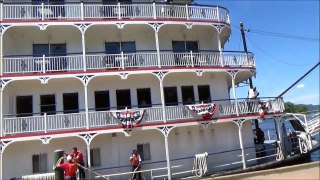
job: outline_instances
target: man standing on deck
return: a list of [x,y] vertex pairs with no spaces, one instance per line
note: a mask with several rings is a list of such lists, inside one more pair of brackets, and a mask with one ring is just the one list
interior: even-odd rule
[[132,165],[132,172],[133,170],[132,180],[134,179],[139,180],[141,180],[141,173],[139,172],[140,173],[135,173],[136,171],[140,171],[141,169],[140,165],[141,161],[140,155],[138,154],[137,150],[133,150],[133,152],[129,159]]
[[61,157],[54,166],[53,169],[56,169],[54,168],[59,167],[63,169],[64,171],[64,179],[67,180],[76,180],[77,163],[74,163],[71,156],[69,154],[67,157],[67,161],[69,162],[64,163],[63,161],[64,157]]
[[75,162],[80,165],[82,165],[80,166],[78,166],[79,174],[79,176],[80,180],[85,179],[85,172],[83,168],[84,167],[80,167],[83,166],[84,166],[84,162],[83,155],[77,148],[78,147],[74,147],[70,155]]
[[249,101],[248,106],[249,113],[253,113],[253,109],[254,111],[253,107],[258,96],[259,96],[259,92],[257,91],[255,86],[251,89],[250,87],[248,94]]

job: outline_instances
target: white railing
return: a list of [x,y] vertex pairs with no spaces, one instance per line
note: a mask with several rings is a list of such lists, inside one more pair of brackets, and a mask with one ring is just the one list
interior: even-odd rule
[[[221,61],[219,52],[205,52],[195,53],[191,52],[187,53],[160,52],[160,66],[158,62],[158,57],[156,52],[148,52],[126,53],[121,52],[120,54],[102,54],[86,55],[86,65],[87,69],[120,69],[141,68],[177,66],[184,67],[221,66],[243,66],[254,67],[255,65],[252,54],[248,53],[251,61],[247,62],[245,53],[236,52],[223,52],[222,58],[224,59],[224,64],[221,64]],[[68,71],[83,70],[83,59],[82,55],[56,56],[51,56],[47,57],[43,55],[42,57],[3,57],[3,70],[4,74],[15,73],[41,73],[61,71]]]
[[192,116],[190,111],[185,108],[185,106],[168,106],[170,107],[166,107],[166,120],[170,121],[171,120],[188,119],[195,119]]
[[4,125],[4,134],[8,134],[25,133],[37,132],[41,132],[45,131],[44,118],[43,116],[30,116],[28,117],[19,117],[5,118],[3,125]]
[[47,126],[48,130],[55,130],[70,129],[81,128],[85,128],[86,126],[86,120],[85,113],[73,113],[71,114],[66,114],[48,115],[47,118]]
[[42,3],[37,5],[25,4],[11,4],[7,3],[3,3],[3,10],[1,17],[5,20],[36,20],[59,19],[74,19],[97,18],[115,18],[119,19],[126,18],[149,18],[156,19],[171,18],[191,20],[203,20],[230,23],[228,12],[226,9],[219,7],[199,6],[193,5],[184,5],[170,4],[172,5],[150,3],[148,4],[122,4],[118,3],[117,5],[90,4],[86,3],[71,3],[60,5],[49,5]]
[[58,71],[65,71],[82,70],[83,68],[83,60],[82,56],[78,55],[71,55],[69,56],[54,56],[48,57],[44,56],[40,57],[7,57],[3,58],[3,65],[4,63],[3,72],[6,73],[32,73],[37,72],[42,73]]
[[22,180],[55,180],[55,173],[45,173],[43,174],[38,174],[28,175],[22,176]]
[[89,112],[89,126],[92,127],[97,127],[110,126],[114,126],[119,124],[117,120],[111,115],[109,111],[99,111],[97,112]]
[[[116,118],[111,115],[112,110],[110,111],[93,111],[89,112],[88,126],[86,123],[86,116],[85,112],[65,114],[61,114],[47,115],[46,113],[40,116],[18,117],[3,117],[3,130],[4,134],[30,133],[33,132],[46,132],[59,130],[78,129],[89,127],[89,128],[96,127],[116,126],[120,124]],[[176,106],[166,106],[166,121],[173,121],[189,119],[196,119],[186,107],[182,105]],[[213,102],[217,104],[216,109],[215,117],[223,116],[236,115],[235,102],[228,100],[220,101]],[[145,111],[144,117],[142,123],[163,122],[163,116],[162,107],[151,107],[149,108],[143,108]],[[238,110],[240,115],[244,115],[248,113],[258,113],[259,111],[258,103],[255,101],[238,100]],[[273,104],[269,107],[268,112],[282,112],[284,109],[277,107],[282,107],[283,101],[279,98],[274,100],[267,100]]]
[[151,108],[146,108],[145,115],[145,122],[156,122],[163,121],[162,108],[160,107],[149,107]]

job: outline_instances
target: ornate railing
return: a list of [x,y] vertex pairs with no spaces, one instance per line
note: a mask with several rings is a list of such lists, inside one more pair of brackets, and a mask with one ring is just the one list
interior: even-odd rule
[[[91,128],[100,127],[118,126],[120,124],[116,118],[111,115],[114,110],[109,111],[89,111],[88,122],[86,119],[86,112],[64,114],[46,115],[48,114],[25,117],[3,117],[3,130],[4,134],[32,133],[35,132],[47,132],[68,130],[75,129],[84,129],[87,127]],[[182,105],[175,106],[166,106],[165,110],[166,114],[166,121],[176,121],[190,119],[195,119],[195,117],[191,115],[191,112]],[[216,105],[217,109],[213,117],[216,118],[223,116],[237,115],[236,110],[236,101],[224,100],[220,100],[218,101],[213,101]],[[142,123],[163,122],[163,108],[159,106],[157,107],[144,108],[144,117]],[[239,100],[237,102],[239,115],[244,115],[250,113],[258,113],[259,109],[257,101]],[[284,112],[284,102],[280,99],[267,99],[261,100],[260,101],[269,102],[270,104],[268,112]],[[134,111],[140,109],[130,109]]]
[[178,4],[170,4],[148,3],[150,4],[143,3],[125,4],[105,5],[97,3],[68,3],[61,5],[53,5],[42,3],[37,5],[17,3],[9,4],[9,2],[1,3],[0,12],[0,20],[58,20],[89,19],[109,18],[112,19],[124,19],[128,18],[133,19],[144,19],[148,18],[153,19],[158,19],[171,18],[185,20],[205,20],[219,22],[230,23],[229,18],[229,13],[227,9],[217,6]]
[[[148,52],[126,53],[121,52],[120,54],[91,54],[86,56],[86,68],[89,70],[118,69],[145,68],[160,67],[187,67],[224,66],[243,67],[241,66],[250,67],[255,67],[255,62],[253,58],[253,54],[249,53],[248,56],[242,52],[201,52],[195,53],[191,52],[187,53],[173,53],[168,51],[164,51],[159,54],[160,58],[160,63],[158,60],[158,56],[156,52]],[[83,55],[51,56],[47,57],[43,55],[42,57],[19,56],[15,57],[3,57],[3,74],[18,73],[37,73],[79,71],[83,71],[84,69]]]

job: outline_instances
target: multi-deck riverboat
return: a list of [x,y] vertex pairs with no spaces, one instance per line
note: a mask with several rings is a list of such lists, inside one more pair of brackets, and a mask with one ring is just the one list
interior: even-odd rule
[[[256,74],[256,68],[253,52],[222,51],[231,34],[229,11],[221,6],[197,5],[191,1],[183,0],[166,3],[148,1],[128,0],[101,1],[97,2],[74,0],[45,1],[37,0],[19,2],[12,0],[0,1],[0,123],[0,179],[18,178],[27,175],[52,172],[55,150],[62,149],[68,152],[75,146],[84,153],[87,167],[100,174],[117,174],[132,171],[128,159],[133,149],[138,149],[144,163],[141,169],[149,171],[142,173],[147,178],[189,176],[194,164],[193,158],[195,154],[208,153],[207,162],[210,171],[218,171],[226,169],[244,168],[256,162],[256,151],[252,129],[252,120],[259,118],[259,108],[257,103],[250,103],[245,99],[237,99],[237,85],[248,80]],[[266,117],[280,118],[284,108],[282,98],[266,98],[270,105]],[[132,174],[116,175],[116,179],[127,179]]]

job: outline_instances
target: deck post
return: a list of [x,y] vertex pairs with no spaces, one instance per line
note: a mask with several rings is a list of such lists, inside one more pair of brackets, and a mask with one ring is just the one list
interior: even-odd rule
[[[90,145],[91,144],[87,143],[87,149],[86,147],[87,153],[87,161],[88,169],[91,169],[91,158],[90,149]],[[90,176],[86,178],[92,179],[91,178],[93,177],[91,177],[91,173],[87,174]]]
[[4,1],[0,0],[0,21],[4,20],[3,19],[3,13],[4,15],[3,11],[4,13],[3,8],[3,2]]
[[3,32],[0,32],[0,74],[2,77],[3,73]]
[[89,129],[89,116],[88,101],[88,88],[86,83],[84,86],[85,105],[85,109],[86,119],[86,129]]
[[224,67],[223,57],[222,52],[221,41],[220,36],[220,32],[217,32],[218,46],[219,51],[220,63],[221,66]]
[[166,158],[167,162],[168,174],[168,180],[171,180],[171,171],[170,158],[169,154],[168,139],[168,134],[166,135],[165,133],[165,144]]
[[164,80],[160,79],[160,88],[161,102],[162,106],[163,118],[164,123],[166,123],[167,119],[166,118],[166,110],[165,103],[164,94],[163,85],[163,81]]
[[240,120],[234,120],[234,121],[236,124],[238,128],[239,137],[239,141],[241,150],[241,154],[242,158],[243,169],[246,169],[246,160],[245,155],[243,142],[242,131],[242,127],[244,123],[244,120],[242,119],[238,119]]
[[160,52],[159,45],[159,39],[158,32],[159,31],[155,30],[155,37],[156,45],[157,55],[158,67],[161,68]]
[[81,32],[82,40],[82,49],[83,63],[84,72],[86,72],[87,67],[86,66],[86,56],[85,41],[85,31],[83,31]]
[[234,79],[236,78],[232,77],[232,85],[234,100],[235,102],[234,103],[235,105],[236,115],[239,116],[239,112],[238,107],[237,99],[235,85],[235,80]]
[[0,137],[4,136],[3,135],[3,128],[4,130],[3,126],[4,122],[3,121],[3,90],[4,89],[0,88]]
[[3,179],[3,159],[2,156],[3,158],[3,153],[1,149],[0,151],[0,179]]

